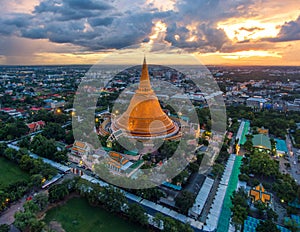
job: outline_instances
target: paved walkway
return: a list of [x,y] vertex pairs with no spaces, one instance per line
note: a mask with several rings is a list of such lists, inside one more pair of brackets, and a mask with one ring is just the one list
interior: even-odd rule
[[15,221],[14,216],[16,212],[22,210],[23,208],[23,204],[25,203],[26,199],[26,197],[23,197],[22,199],[17,202],[13,204],[5,211],[0,215],[0,225],[2,224],[6,224],[10,225]]

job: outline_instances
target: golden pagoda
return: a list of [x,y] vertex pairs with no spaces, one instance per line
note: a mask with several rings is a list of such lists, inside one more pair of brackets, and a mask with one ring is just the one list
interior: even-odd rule
[[177,134],[179,130],[179,126],[167,116],[161,107],[157,97],[151,86],[148,69],[145,57],[144,59],[140,81],[139,86],[131,100],[130,104],[125,112],[119,117],[112,120],[111,127],[112,132],[122,131],[125,136],[138,139],[145,140],[159,138],[168,138],[173,136]]

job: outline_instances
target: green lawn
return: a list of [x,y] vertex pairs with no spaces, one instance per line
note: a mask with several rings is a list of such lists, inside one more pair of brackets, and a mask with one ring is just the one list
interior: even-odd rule
[[7,186],[8,185],[17,181],[24,180],[29,180],[30,177],[29,174],[23,171],[14,163],[2,157],[0,157],[0,189]]
[[90,206],[86,199],[80,198],[73,198],[68,201],[65,205],[54,208],[48,211],[44,219],[47,224],[52,221],[56,221],[60,222],[63,228],[67,232],[146,232],[147,230],[142,228],[127,221],[98,207],[94,207]]

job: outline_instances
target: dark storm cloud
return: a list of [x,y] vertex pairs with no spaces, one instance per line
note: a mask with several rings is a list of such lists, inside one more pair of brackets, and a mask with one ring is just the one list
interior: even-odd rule
[[114,7],[103,1],[97,0],[99,1],[93,0],[56,0],[58,1],[50,0],[43,0],[39,5],[35,7],[34,13],[39,14],[46,13],[50,13],[54,15],[56,20],[64,21],[69,20],[75,20],[79,19],[92,17],[97,16],[103,11],[112,10]]
[[[231,44],[223,30],[217,28],[218,22],[229,17],[250,16],[249,9],[254,0],[197,0],[181,0],[176,5],[176,11],[171,11],[161,12],[151,4],[148,9],[140,7],[138,5],[130,6],[123,11],[112,5],[112,2],[101,0],[42,0],[35,8],[32,14],[14,15],[12,14],[7,18],[0,16],[0,34],[5,35],[18,35],[22,37],[34,39],[47,39],[52,42],[59,43],[68,43],[81,46],[90,51],[104,49],[111,49],[120,48],[143,42],[148,42],[155,20],[161,20],[166,24],[167,28],[165,40],[174,46],[191,51],[210,52],[221,51],[227,46],[228,50]],[[192,24],[195,27],[192,29],[188,26]],[[250,28],[245,28],[245,30],[255,30]],[[194,39],[190,41],[192,35]]]
[[[85,47],[89,50],[111,49],[120,48],[149,40],[149,36],[153,26],[153,20],[164,18],[170,15],[172,12],[134,12],[128,11],[122,14],[117,14],[117,17],[115,11],[110,11],[106,14],[103,12],[101,17],[85,17],[80,19],[74,20],[61,21],[56,19],[51,12],[46,12],[36,15],[32,24],[20,30],[23,37],[35,39],[41,38],[48,39],[52,42],[59,43],[68,43]],[[109,15],[111,14],[115,17]]]
[[294,21],[286,22],[281,28],[279,33],[276,38],[268,38],[262,40],[273,42],[280,42],[291,41],[300,40],[300,16]]
[[107,17],[103,18],[92,18],[88,19],[89,24],[93,27],[102,26],[107,26],[111,25],[114,19],[113,17]]
[[56,1],[42,0],[39,5],[35,7],[35,12],[37,13],[48,12],[59,13],[63,13],[65,9],[66,10],[72,8],[70,9],[83,10],[109,10],[114,8],[110,5],[104,1],[100,0],[58,0]]
[[15,14],[8,14],[10,15],[3,14],[1,15],[0,20],[0,34],[8,36],[9,35],[18,34],[18,32],[19,28],[23,28],[28,26],[32,17],[31,15],[18,13],[13,13]]
[[[153,25],[153,19],[159,19],[164,18],[171,14],[168,12],[161,12],[151,13],[145,12],[143,13],[130,13],[122,17],[115,18],[111,25],[107,27],[102,28],[102,33],[99,33],[97,37],[90,43],[92,45],[91,49],[104,49],[117,48],[117,49],[125,47],[146,41],[149,41],[149,36],[151,33]],[[81,41],[81,45],[88,46],[88,41]]]
[[35,8],[32,14],[24,14],[22,20],[21,16],[11,15],[9,21],[0,18],[0,34],[9,35],[14,34],[25,38],[36,39],[47,39],[52,42],[59,43],[67,43],[84,47],[88,50],[113,49],[128,46],[145,41],[149,41],[149,36],[152,30],[154,19],[162,19],[170,16],[172,12],[159,12],[154,9],[150,11],[139,9],[138,11],[134,10],[128,10],[124,12],[119,11],[113,6],[101,0],[47,0],[42,0]]

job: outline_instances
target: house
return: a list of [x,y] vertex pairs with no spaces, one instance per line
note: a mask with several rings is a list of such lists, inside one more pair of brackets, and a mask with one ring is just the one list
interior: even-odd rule
[[32,133],[40,130],[46,126],[44,125],[46,125],[44,121],[40,120],[41,121],[34,122],[27,124],[27,125],[29,129],[29,133]]

